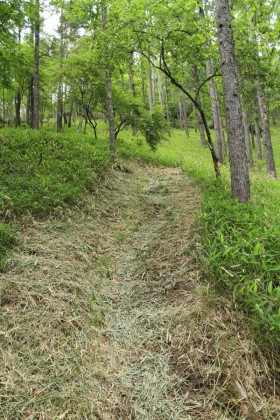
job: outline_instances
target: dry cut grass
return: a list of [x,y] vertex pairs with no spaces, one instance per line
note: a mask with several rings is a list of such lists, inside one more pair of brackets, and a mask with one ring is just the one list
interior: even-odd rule
[[41,221],[26,218],[22,225],[21,242],[16,252],[11,254],[1,280],[0,302],[1,306],[0,357],[0,418],[7,419],[192,419],[279,419],[280,405],[275,375],[251,335],[245,320],[226,299],[215,295],[208,286],[208,274],[203,261],[199,228],[196,220],[199,207],[199,192],[196,186],[178,170],[127,163],[133,172],[123,172],[121,166],[107,174],[95,195],[89,198],[87,207],[69,211],[55,218]]

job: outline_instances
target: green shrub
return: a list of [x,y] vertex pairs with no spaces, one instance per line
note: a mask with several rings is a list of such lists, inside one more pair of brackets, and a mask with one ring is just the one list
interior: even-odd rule
[[167,123],[164,118],[161,110],[157,109],[151,112],[147,111],[139,118],[138,122],[138,126],[140,131],[143,135],[146,141],[152,150],[155,151],[159,143],[166,138]]

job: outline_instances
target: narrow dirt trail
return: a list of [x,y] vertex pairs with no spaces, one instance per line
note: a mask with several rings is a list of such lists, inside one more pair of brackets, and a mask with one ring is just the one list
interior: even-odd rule
[[242,317],[226,299],[213,295],[208,286],[208,274],[203,261],[199,228],[196,221],[200,203],[199,188],[179,170],[126,162],[107,174],[83,210],[63,210],[60,215],[45,221],[37,221],[29,218],[23,223],[19,247],[8,258],[9,270],[2,275],[0,293],[1,314],[0,349],[0,419],[100,419],[104,420],[217,419],[279,419],[279,401],[266,363],[252,340]]

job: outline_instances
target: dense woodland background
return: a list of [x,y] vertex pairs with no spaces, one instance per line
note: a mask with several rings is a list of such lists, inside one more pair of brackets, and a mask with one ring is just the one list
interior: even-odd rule
[[[222,293],[231,294],[238,308],[249,314],[255,329],[263,333],[271,348],[279,342],[280,320],[280,229],[279,224],[280,190],[276,172],[280,162],[280,85],[279,58],[280,4],[277,0],[225,1],[179,0],[175,2],[140,0],[95,1],[91,0],[48,1],[38,0],[0,0],[0,86],[1,214],[2,218],[1,233],[2,270],[8,269],[5,259],[6,250],[16,242],[15,230],[22,216],[28,214],[43,217],[67,206],[81,204],[86,194],[95,190],[99,178],[109,165],[117,165],[120,157],[133,158],[168,166],[180,166],[202,187],[203,199],[200,221],[205,257],[213,275],[213,282]],[[44,16],[46,9],[60,17],[55,37],[44,30]]]

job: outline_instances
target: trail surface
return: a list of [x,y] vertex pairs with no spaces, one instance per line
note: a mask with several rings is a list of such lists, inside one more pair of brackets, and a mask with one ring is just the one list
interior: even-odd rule
[[44,221],[38,221],[28,218],[23,222],[19,248],[11,254],[7,264],[9,268],[2,276],[0,299],[1,306],[0,419],[135,419],[139,420],[180,419],[279,419],[279,400],[265,360],[252,340],[242,317],[226,299],[214,295],[208,284],[209,276],[203,260],[199,225],[196,221],[200,206],[200,192],[197,186],[179,170],[125,162],[109,172],[100,182],[100,186],[82,209],[61,210],[61,214]]

